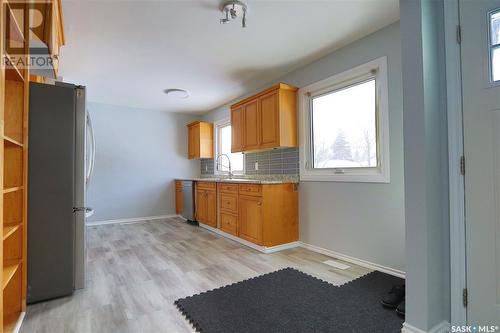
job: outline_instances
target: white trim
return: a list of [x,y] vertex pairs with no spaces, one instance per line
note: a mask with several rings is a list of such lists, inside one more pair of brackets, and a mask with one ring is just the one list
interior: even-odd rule
[[500,80],[493,81],[493,60],[491,56],[492,51],[494,47],[491,44],[491,13],[496,11],[500,8],[495,5],[493,8],[488,9],[483,12],[484,18],[482,21],[482,29],[481,34],[483,37],[483,58],[486,63],[483,67],[485,71],[484,76],[484,87],[488,89],[493,88],[500,86]]
[[374,270],[376,270],[395,276],[405,279],[406,273],[403,271],[384,266],[361,259],[346,255],[333,251],[313,245],[302,242],[300,242],[300,246],[309,250],[326,255],[333,258],[337,259],[357,265],[363,267]]
[[173,215],[168,215],[154,216],[144,217],[132,218],[124,219],[108,220],[100,221],[86,222],[86,226],[108,225],[109,224],[121,224],[144,222],[149,221],[163,219],[178,217],[180,217],[179,215],[171,214]]
[[417,328],[405,322],[401,331],[403,333],[446,333],[450,331],[450,325],[447,321],[443,321],[429,330],[430,331],[425,331]]
[[[219,142],[218,127],[220,126],[224,126],[231,125],[231,118],[229,117],[225,117],[225,118],[218,120],[214,122],[214,150],[215,152],[213,161],[214,165],[214,175],[228,175],[229,172],[227,170],[226,172],[217,170],[216,160],[218,155],[220,154],[218,149],[219,147]],[[236,172],[232,171],[234,175],[245,175],[246,171],[246,162],[245,164],[246,155],[242,153],[243,161],[243,170],[237,170]]]
[[261,246],[250,242],[230,234],[223,231],[219,229],[200,223],[199,222],[199,226],[209,231],[224,237],[232,240],[263,253],[269,254],[297,247],[300,245],[300,242],[292,242],[275,246],[269,247]]
[[[300,175],[301,181],[324,181],[347,182],[361,182],[390,183],[390,153],[388,94],[387,57],[384,56],[330,77],[302,88],[298,90],[299,112],[299,122],[300,162]],[[377,133],[380,164],[380,168],[365,168],[343,169],[343,174],[336,173],[336,169],[310,169],[310,143],[309,94],[326,89],[326,87],[343,86],[348,82],[356,82],[360,79],[370,74],[373,70],[377,70],[376,78],[378,99],[377,98],[378,106],[377,110],[378,116]]]
[[466,242],[465,227],[465,193],[464,178],[461,174],[460,165],[460,158],[464,155],[463,144],[462,103],[461,70],[461,63],[460,46],[456,40],[457,27],[460,23],[459,12],[459,0],[450,0],[444,2],[445,47],[446,51],[447,109],[448,128],[449,174],[450,253],[450,286],[451,324],[459,326],[466,325],[466,309],[463,305],[462,298],[462,292],[466,285],[466,254],[465,246]]
[[250,242],[216,228],[200,223],[199,224],[200,227],[216,234],[232,240],[263,253],[267,254],[294,248],[299,246],[312,251],[318,253],[340,260],[373,270],[377,270],[388,274],[402,278],[405,278],[405,272],[403,271],[391,268],[360,259],[349,256],[300,241],[292,242],[276,246],[270,247],[261,246]]
[[19,333],[23,322],[25,317],[26,312],[21,312],[19,317],[12,331],[12,333]]

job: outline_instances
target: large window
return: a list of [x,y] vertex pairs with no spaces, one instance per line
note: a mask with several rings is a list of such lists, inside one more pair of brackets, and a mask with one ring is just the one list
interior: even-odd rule
[[389,182],[389,157],[386,59],[382,58],[301,89],[299,93],[302,119],[301,131],[302,135],[301,144],[302,151],[301,166],[301,180],[380,182]]
[[[231,153],[231,125],[229,120],[225,120],[219,122],[215,124],[216,148],[216,157],[221,154],[225,154],[229,157],[231,162],[231,166],[233,174],[244,174],[244,154],[240,153]],[[222,175],[227,175],[229,170],[229,165],[228,161],[226,157],[221,157],[219,160],[220,164],[215,166],[215,174]]]
[[494,82],[500,81],[500,9],[497,9],[489,13],[489,27],[490,25],[489,34],[489,45],[490,63],[491,81]]

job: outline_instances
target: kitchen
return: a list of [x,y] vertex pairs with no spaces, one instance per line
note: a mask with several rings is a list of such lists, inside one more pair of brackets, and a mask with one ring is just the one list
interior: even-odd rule
[[[2,167],[3,285],[0,300],[0,332],[367,332],[444,333],[458,325],[496,323],[500,317],[494,292],[496,263],[495,203],[499,181],[492,175],[500,153],[496,150],[497,105],[500,52],[500,0],[279,1],[236,0],[144,1],[1,0],[0,134],[3,139]],[[45,61],[22,66],[24,56]],[[475,117],[472,110],[476,108],[489,116]]]
[[[230,151],[223,151],[222,144],[215,159],[215,169],[226,177],[209,177],[187,180],[175,180],[176,213],[183,216],[189,221],[196,220],[201,226],[266,253],[295,246],[298,239],[298,176],[234,176],[229,155],[246,152],[246,159],[250,160],[248,152],[284,148],[296,148],[298,143],[297,130],[297,107],[296,94],[297,88],[281,83],[231,106],[231,144]],[[214,160],[214,140],[221,142],[223,135],[221,131],[215,131],[212,123],[196,121],[187,125],[188,129],[188,158]],[[258,171],[260,163],[256,161],[253,167]]]

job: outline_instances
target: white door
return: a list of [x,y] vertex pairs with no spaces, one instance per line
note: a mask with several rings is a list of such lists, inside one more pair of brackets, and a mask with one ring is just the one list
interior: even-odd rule
[[[469,325],[487,325],[500,326],[500,14],[496,15],[495,11],[500,8],[500,0],[460,0],[460,16],[462,36],[461,48],[462,52],[464,137],[464,146],[466,166],[465,181],[466,203],[466,234],[468,306],[467,311],[467,320]],[[493,47],[498,44],[498,48]]]

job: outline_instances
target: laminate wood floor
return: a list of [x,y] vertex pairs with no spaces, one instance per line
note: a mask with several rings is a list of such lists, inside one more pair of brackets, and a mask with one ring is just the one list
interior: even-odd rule
[[76,292],[71,296],[29,306],[20,332],[38,332],[57,333],[80,332],[84,333],[131,332],[180,332],[193,332],[192,328],[173,305],[174,300],[287,267],[292,267],[337,285],[342,284],[368,273],[367,269],[349,264],[352,268],[341,270],[323,264],[329,257],[301,248],[296,248],[272,254],[264,254],[200,228],[190,226],[177,218],[139,223],[96,226],[88,228],[88,255],[87,288]]

